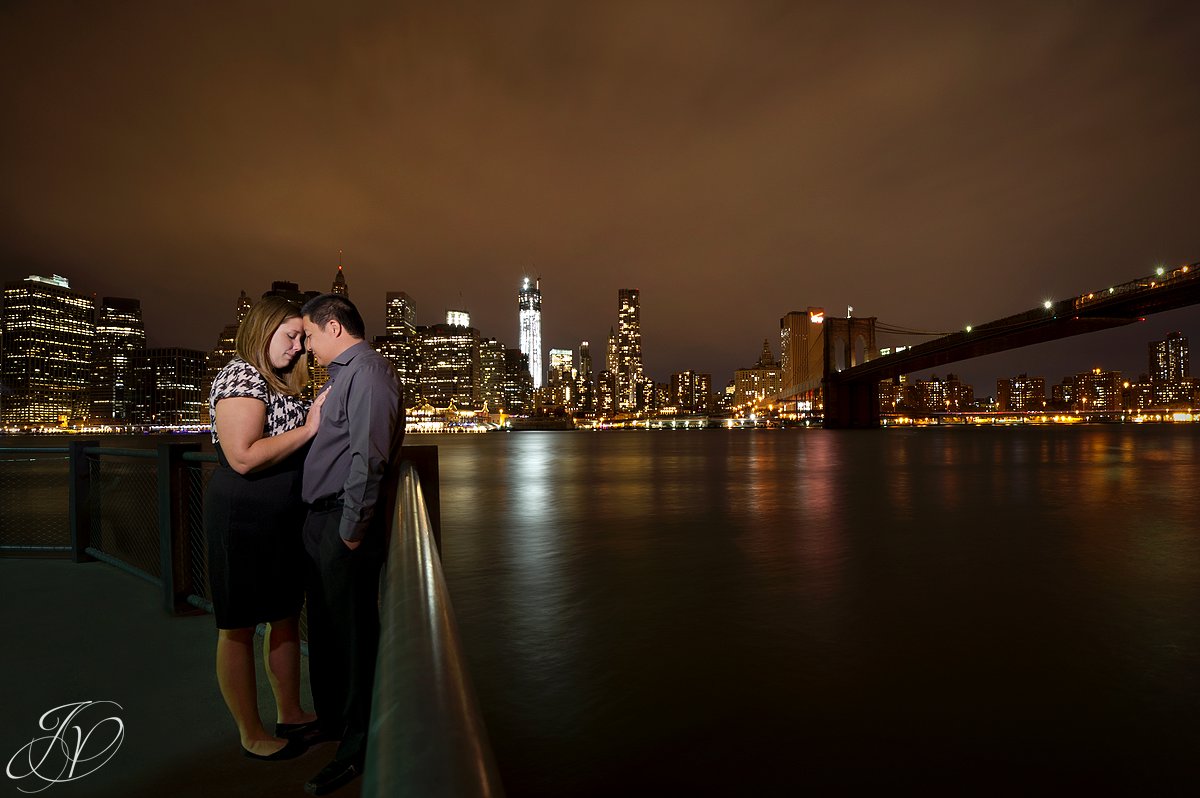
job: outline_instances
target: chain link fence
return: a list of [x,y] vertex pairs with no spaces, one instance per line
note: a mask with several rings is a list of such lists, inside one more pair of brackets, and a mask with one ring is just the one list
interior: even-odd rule
[[0,450],[0,556],[45,556],[70,557],[70,538],[68,497],[69,489],[68,475],[69,465],[68,448],[9,448]]
[[88,453],[91,487],[89,494],[89,507],[91,522],[91,547],[109,557],[123,562],[155,581],[161,581],[161,571],[158,520],[157,452],[148,449],[145,454],[122,456]]

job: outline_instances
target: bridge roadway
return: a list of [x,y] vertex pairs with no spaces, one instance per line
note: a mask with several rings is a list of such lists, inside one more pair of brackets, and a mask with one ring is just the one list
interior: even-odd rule
[[824,392],[824,418],[826,428],[873,428],[879,425],[877,386],[880,381],[962,360],[1129,324],[1150,315],[1200,303],[1200,262],[1169,269],[1116,286],[1048,303],[1043,306],[929,341],[899,352],[879,357],[840,371],[829,372],[829,360],[826,356],[826,373],[821,382]]

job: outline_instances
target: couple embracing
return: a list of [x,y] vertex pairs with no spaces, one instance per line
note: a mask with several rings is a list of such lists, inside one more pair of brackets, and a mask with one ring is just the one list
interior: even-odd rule
[[[404,425],[400,386],[393,367],[366,343],[363,319],[353,304],[341,294],[323,294],[300,307],[280,297],[265,297],[250,308],[237,333],[235,358],[215,377],[209,399],[212,434],[219,462],[205,495],[205,525],[208,537],[210,582],[218,632],[217,675],[221,692],[238,727],[244,756],[267,761],[295,758],[319,741],[340,740],[334,759],[304,785],[307,791],[318,796],[336,789],[362,774],[379,632],[377,597]],[[277,722],[271,735],[259,717],[253,647],[256,625],[267,624],[263,657],[276,704]],[[315,714],[301,707],[299,615],[307,594],[309,669]],[[304,350],[329,369],[330,380],[312,403],[300,397],[308,378]]]

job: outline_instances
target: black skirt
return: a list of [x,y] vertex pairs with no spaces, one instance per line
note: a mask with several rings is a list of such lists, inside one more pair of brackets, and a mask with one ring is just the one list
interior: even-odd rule
[[204,513],[211,592],[217,628],[222,629],[244,628],[299,615],[303,602],[304,555],[301,534],[306,511],[301,499],[303,449],[283,462],[263,471],[240,476],[230,466],[217,444],[219,464],[205,491]]

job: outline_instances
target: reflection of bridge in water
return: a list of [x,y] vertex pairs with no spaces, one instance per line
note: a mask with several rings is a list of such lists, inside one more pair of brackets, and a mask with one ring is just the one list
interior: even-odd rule
[[793,388],[788,399],[822,392],[826,428],[871,428],[879,426],[878,386],[880,381],[958,361],[1129,324],[1150,315],[1200,303],[1200,262],[1169,269],[1161,268],[1156,273],[1123,284],[1061,300],[1046,302],[1043,306],[931,340],[882,357],[875,346],[875,318],[825,318],[823,336],[824,342],[823,375]]

